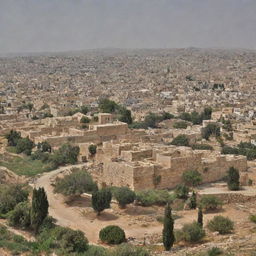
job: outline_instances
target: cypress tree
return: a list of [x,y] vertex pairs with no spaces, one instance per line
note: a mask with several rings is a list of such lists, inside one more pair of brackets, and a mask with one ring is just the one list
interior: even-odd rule
[[33,228],[36,234],[37,234],[40,226],[45,218],[47,217],[48,213],[49,204],[47,198],[46,192],[45,192],[44,188],[38,188],[40,189],[35,189],[34,188],[32,197],[31,216],[31,225]]
[[110,208],[111,198],[112,200],[112,195],[109,189],[103,189],[93,193],[92,196],[92,205],[93,209],[97,212],[98,216],[104,210],[108,208]]
[[228,171],[227,182],[227,183],[229,190],[239,190],[240,186],[239,178],[240,179],[239,171],[233,167],[230,167]]
[[201,205],[198,209],[198,221],[197,221],[200,226],[203,227],[203,214]]
[[163,242],[164,247],[166,251],[169,251],[172,247],[175,241],[174,232],[174,221],[172,217],[172,214],[171,209],[169,204],[168,202],[165,208],[165,212],[164,219],[162,236]]
[[190,199],[190,208],[192,209],[196,209],[197,205],[197,197],[195,192],[193,190],[192,195]]

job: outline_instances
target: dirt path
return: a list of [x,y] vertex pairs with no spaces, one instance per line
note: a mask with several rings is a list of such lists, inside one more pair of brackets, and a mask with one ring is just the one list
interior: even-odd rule
[[[65,172],[65,171],[71,167],[64,167],[53,171],[42,175],[42,176],[35,180],[33,185],[36,187],[44,187],[47,193],[49,204],[49,215],[56,219],[58,225],[69,227],[73,229],[78,229],[84,232],[86,236],[91,243],[97,243],[99,231],[104,227],[108,225],[118,225],[124,229],[127,237],[134,237],[138,239],[143,239],[144,235],[149,233],[161,233],[162,225],[156,221],[143,226],[139,220],[140,214],[137,215],[132,213],[126,214],[122,214],[122,212],[118,212],[114,209],[119,208],[115,205],[112,205],[112,208],[104,211],[101,216],[97,217],[90,206],[90,201],[85,198],[81,198],[81,205],[68,205],[65,203],[65,199],[62,195],[53,193],[53,188],[51,184],[58,174]],[[131,208],[122,211],[128,212]],[[84,166],[84,164],[76,166],[79,167]]]

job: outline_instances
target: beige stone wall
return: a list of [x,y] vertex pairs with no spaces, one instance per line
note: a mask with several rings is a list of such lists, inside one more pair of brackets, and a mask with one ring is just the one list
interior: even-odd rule
[[123,135],[127,133],[128,129],[128,125],[125,123],[118,123],[114,124],[98,125],[97,124],[94,128],[99,136],[113,136]]
[[149,150],[133,151],[122,151],[121,154],[121,158],[125,160],[126,161],[138,161],[142,160],[146,158],[151,158],[152,156],[152,149],[147,149]]
[[101,180],[101,183],[105,182],[104,183],[109,186],[127,186],[131,188],[132,189],[134,189],[134,170],[133,166],[127,163],[121,162],[105,162],[103,168],[103,172]]

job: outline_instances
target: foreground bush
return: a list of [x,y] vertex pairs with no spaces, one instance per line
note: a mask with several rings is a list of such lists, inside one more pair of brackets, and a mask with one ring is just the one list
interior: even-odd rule
[[145,191],[140,191],[136,193],[136,198],[137,204],[139,204],[143,206],[160,205],[164,205],[169,202],[170,203],[175,199],[175,195],[174,194],[170,194],[167,190],[143,190]]
[[209,211],[214,211],[219,210],[222,206],[222,201],[220,199],[213,195],[203,195],[200,201],[200,205],[204,211],[208,212]]
[[212,220],[208,222],[207,226],[209,229],[210,230],[214,232],[214,231],[218,231],[221,234],[227,234],[232,232],[234,228],[234,223],[227,217],[219,216],[215,216]]
[[128,244],[123,244],[117,247],[112,251],[111,252],[109,256],[150,256],[149,252],[144,249],[145,248],[138,247]]
[[65,249],[66,252],[71,253],[75,252],[80,253],[85,252],[88,248],[88,241],[87,239],[81,231],[77,230],[73,230],[69,228],[60,227],[56,227],[53,233],[55,235],[54,236],[58,242],[60,247],[60,248]]
[[10,211],[14,209],[14,208],[18,203],[26,201],[28,197],[28,192],[21,187],[23,186],[17,185],[0,185],[0,212],[1,214],[5,214]]
[[249,219],[250,219],[251,222],[256,223],[256,215],[250,215]]
[[196,222],[194,222],[190,224],[185,224],[181,230],[177,231],[176,232],[175,236],[177,241],[181,241],[182,240],[187,242],[191,242],[193,243],[201,241],[204,236],[205,236],[205,232],[201,226]]
[[218,247],[214,247],[210,249],[207,251],[207,256],[213,256],[222,255],[223,251],[219,248]]
[[132,190],[127,187],[119,187],[114,189],[114,193],[113,194],[115,198],[118,202],[120,207],[123,208],[125,208],[127,204],[133,203],[136,197],[136,194]]
[[22,202],[18,204],[17,204],[13,210],[9,212],[8,217],[8,221],[10,226],[12,226],[27,229],[25,228],[29,228],[31,223],[30,218],[30,211],[31,209],[28,203],[26,202]]
[[123,242],[125,242],[126,238],[125,239],[125,234],[124,230],[119,227],[120,226],[110,225],[100,230],[99,237],[102,242],[109,244],[119,244]]
[[55,185],[54,192],[57,193],[62,193],[62,194],[67,196],[74,195],[80,195],[83,193],[97,191],[97,185],[93,180],[91,176],[88,172],[87,172],[83,170],[78,171],[76,170],[70,174],[65,176],[61,179],[57,179]]

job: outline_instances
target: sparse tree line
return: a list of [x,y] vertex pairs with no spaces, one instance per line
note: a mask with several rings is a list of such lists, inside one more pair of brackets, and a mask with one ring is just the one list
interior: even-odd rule
[[[42,255],[54,253],[58,255],[89,256],[101,255],[104,256],[117,256],[134,255],[149,256],[148,252],[142,248],[136,247],[129,244],[123,244],[113,249],[106,249],[102,247],[88,245],[90,244],[82,231],[74,230],[56,225],[54,219],[48,215],[49,204],[47,198],[44,188],[33,189],[31,203],[28,199],[29,192],[26,188],[18,185],[0,185],[0,217],[7,219],[9,225],[13,227],[33,232],[36,239],[34,242],[28,242],[23,237],[12,234],[6,227],[0,225],[0,239],[1,247],[11,250],[15,250],[15,255],[20,253],[29,252],[33,255]],[[113,226],[107,226],[100,231],[99,236],[100,240],[107,244],[120,244],[126,242],[125,232],[120,227],[112,225]]]
[[[26,155],[30,156],[32,160],[40,160],[48,165],[48,169],[51,170],[55,169],[60,166],[68,164],[73,164],[77,163],[78,159],[79,151],[79,146],[73,146],[69,144],[64,144],[57,150],[53,152],[50,144],[46,141],[39,143],[36,146],[27,136],[26,138],[22,138],[20,133],[16,131],[12,130],[6,135],[8,142],[8,146],[14,147],[17,154],[23,153]],[[31,151],[36,147],[37,150]]]
[[[163,229],[162,238],[163,244],[166,250],[170,250],[174,244],[182,241],[188,243],[196,243],[202,241],[206,234],[203,222],[203,213],[218,211],[222,207],[222,203],[216,196],[204,195],[199,199],[193,188],[200,183],[200,175],[194,171],[187,172],[183,174],[184,184],[177,186],[173,194],[167,191],[155,190],[141,191],[135,192],[126,187],[116,187],[99,189],[89,174],[85,171],[73,170],[72,173],[56,180],[54,187],[54,192],[66,195],[80,195],[85,192],[92,193],[92,206],[95,212],[99,215],[106,209],[110,208],[112,198],[116,199],[121,209],[125,208],[127,204],[136,203],[145,206],[155,204],[162,205],[166,204],[165,213],[163,219]],[[108,256],[119,255],[137,255],[148,256],[149,252],[142,248],[138,247],[134,247],[126,243],[126,235],[124,230],[118,226],[112,225],[104,227],[99,233],[99,239],[104,243],[114,245],[123,244],[110,250],[107,250],[100,247],[90,246],[84,234],[80,231],[62,227],[56,225],[54,219],[48,216],[48,209],[49,205],[44,188],[33,189],[31,203],[28,199],[29,194],[26,188],[18,185],[0,185],[0,214],[2,218],[7,218],[9,225],[18,228],[29,230],[35,233],[36,240],[33,245],[28,242],[25,243],[27,250],[38,253],[45,252],[49,253],[54,251],[58,255],[104,255]],[[190,209],[198,209],[198,218],[192,223],[185,224],[180,230],[175,230],[174,227],[175,218],[172,214],[171,206],[176,199],[181,200],[187,204]],[[208,230],[222,234],[226,234],[232,232],[234,228],[234,223],[228,218],[218,215],[208,222],[205,226]],[[228,184],[234,185],[237,180],[237,176],[230,168],[229,175]],[[0,227],[5,235],[12,239],[4,228]],[[255,218],[251,216],[253,222]]]
[[[127,204],[135,203],[143,206],[158,205],[166,205],[163,221],[163,233],[162,238],[165,249],[170,250],[175,242],[184,241],[190,243],[195,243],[200,241],[205,237],[206,233],[203,227],[203,212],[214,212],[220,210],[222,206],[222,201],[215,196],[211,195],[203,195],[198,201],[198,197],[193,188],[199,184],[202,180],[201,174],[196,171],[190,171],[184,172],[183,176],[184,184],[178,185],[173,194],[165,190],[150,190],[134,192],[127,187],[112,187],[99,189],[90,176],[86,171],[81,171],[75,170],[70,174],[65,176],[61,179],[57,179],[54,190],[65,195],[79,195],[85,192],[92,193],[92,207],[98,215],[103,211],[111,207],[111,201],[114,197],[121,208],[125,208]],[[176,199],[182,199],[188,205],[190,209],[198,209],[198,216],[197,220],[190,224],[185,224],[181,230],[174,230],[174,220],[170,206]],[[234,223],[228,218],[221,216],[216,216],[206,224],[207,228],[211,231],[217,231],[221,234],[226,234],[232,232],[234,228]],[[119,243],[116,241],[125,241],[125,232],[118,227],[114,226],[109,226],[105,230],[100,232],[100,239],[105,242],[112,244]],[[227,182],[230,189],[236,189],[239,184],[239,172],[233,167],[228,170]],[[192,188],[192,192],[189,196],[189,194]]]

